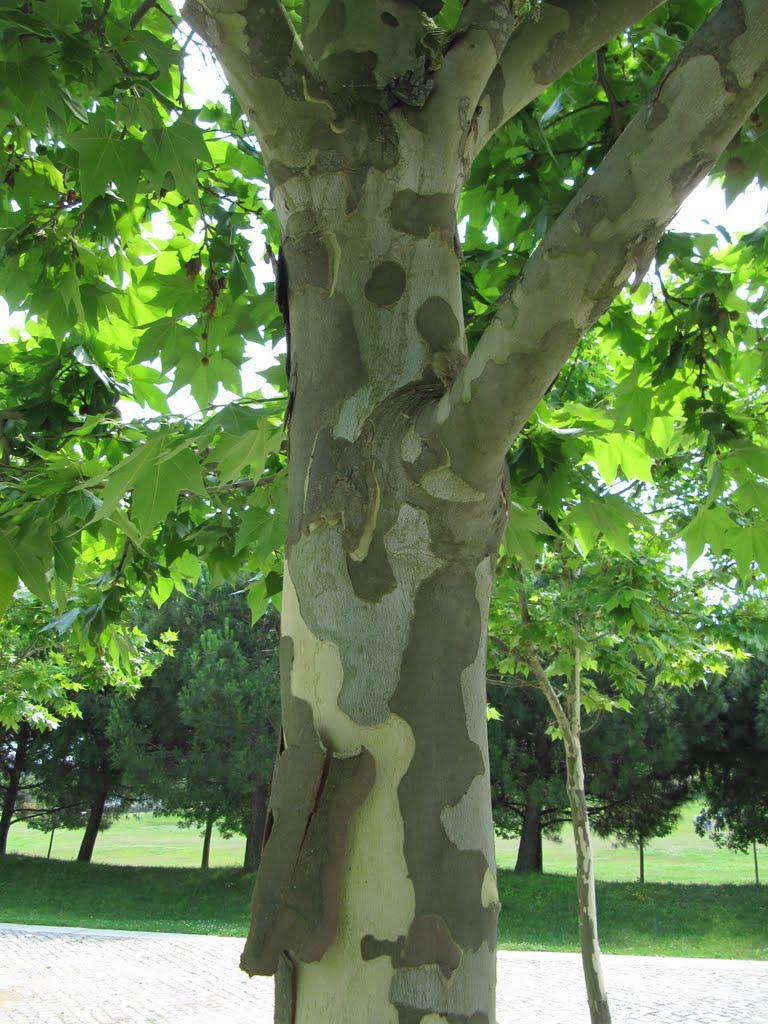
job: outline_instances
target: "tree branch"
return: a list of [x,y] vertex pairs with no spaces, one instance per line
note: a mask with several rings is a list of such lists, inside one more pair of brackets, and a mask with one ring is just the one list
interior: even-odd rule
[[[308,93],[318,94],[301,43],[280,0],[187,0],[181,16],[208,44],[216,55],[254,130],[264,148],[266,158],[280,150],[276,140],[287,122],[299,123],[318,120],[321,106],[331,108],[321,100],[312,101]],[[325,110],[325,121],[333,116],[333,110]]]
[[483,0],[469,0],[461,13],[452,42],[447,47],[443,66],[435,76],[435,89],[429,100],[430,118],[441,124],[448,125],[454,123],[457,111],[463,121],[462,128],[465,137],[474,131],[473,116],[480,99],[512,33],[520,23],[522,17],[516,13],[514,4],[490,4]]
[[156,6],[156,0],[143,0],[143,1],[131,17],[129,24],[130,24],[131,29],[135,29],[146,15]]
[[702,179],[768,88],[768,5],[762,0],[724,0],[669,66],[635,118],[535,251],[507,300],[481,338],[467,365],[437,406],[437,426],[458,470],[481,482],[511,444],[584,333],[595,323],[634,272],[636,284],[646,273],[660,235],[685,198]]
[[541,5],[538,19],[521,25],[507,43],[498,65],[480,102],[476,130],[471,141],[470,159],[474,158],[495,131],[541,93],[546,87],[629,25],[633,24],[660,5],[660,0],[552,0]]

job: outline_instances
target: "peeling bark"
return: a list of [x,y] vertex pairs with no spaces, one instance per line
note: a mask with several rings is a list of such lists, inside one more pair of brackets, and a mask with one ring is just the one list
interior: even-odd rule
[[768,16],[763,0],[730,0],[677,63],[530,260],[525,275],[469,358],[464,332],[456,206],[474,154],[484,138],[536,92],[616,31],[655,6],[652,0],[561,0],[543,5],[540,23],[518,26],[512,4],[466,3],[459,32],[449,39],[428,19],[440,5],[305,0],[300,41],[279,0],[191,0],[184,13],[213,46],[260,142],[281,229],[291,327],[290,477],[282,645],[283,744],[275,770],[266,835],[243,966],[250,972],[277,972],[276,1021],[358,1023],[362,1014],[380,1024],[493,1024],[495,979],[496,887],[486,739],[485,638],[493,568],[507,513],[506,450],[576,344],[632,273],[642,274],[659,233],[768,85]]

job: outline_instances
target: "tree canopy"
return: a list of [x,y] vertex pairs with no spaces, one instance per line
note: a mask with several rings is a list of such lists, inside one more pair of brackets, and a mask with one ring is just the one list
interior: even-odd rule
[[[19,581],[48,607],[59,628],[86,635],[125,665],[132,645],[117,624],[133,589],[151,587],[159,600],[196,580],[204,561],[214,583],[245,566],[251,577],[253,614],[279,596],[285,501],[285,453],[280,432],[288,380],[279,364],[263,375],[264,384],[244,394],[240,367],[255,343],[272,350],[285,333],[272,288],[253,262],[272,260],[280,241],[262,156],[236,96],[226,90],[216,102],[200,100],[186,79],[183,59],[202,45],[162,3],[83,3],[72,0],[0,7],[4,57],[1,99],[4,142],[0,231],[0,292],[13,313],[0,351],[3,502],[0,518],[0,599],[7,605]],[[516,553],[547,532],[538,513],[568,520],[573,540],[586,552],[600,535],[628,553],[626,533],[640,513],[628,510],[618,481],[632,482],[636,492],[669,486],[668,507],[692,561],[709,545],[747,577],[768,565],[764,383],[767,361],[761,326],[765,230],[736,241],[715,224],[708,234],[666,234],[639,269],[635,288],[612,303],[532,418],[510,460],[513,480],[509,537]],[[461,198],[462,281],[469,351],[484,337],[526,262],[581,186],[598,188],[597,170],[666,61],[674,57],[710,4],[679,0],[663,5],[615,38],[608,23],[596,58],[587,55],[598,39],[577,40],[585,59],[546,70],[553,85],[529,87],[530,103],[515,118],[499,98],[502,126],[491,132],[490,101],[478,120],[472,170]],[[713,171],[731,199],[750,182],[767,183],[766,103],[761,104],[732,139]],[[515,46],[544,47],[554,8],[532,4],[531,18],[505,56],[505,73],[513,77]],[[456,37],[459,3],[439,6],[431,37],[435,48]],[[167,396],[188,388],[201,413],[190,419],[170,414]],[[309,33],[320,32],[300,4],[288,4],[289,19]],[[146,410],[142,419],[123,420],[117,402],[130,398]],[[617,28],[655,6],[636,2],[617,13]],[[642,279],[654,251],[653,274]]]

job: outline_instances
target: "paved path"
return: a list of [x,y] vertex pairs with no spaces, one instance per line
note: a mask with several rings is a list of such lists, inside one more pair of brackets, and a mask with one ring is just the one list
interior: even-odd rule
[[[28,927],[0,924],[0,1023],[5,1024],[272,1024],[272,981],[248,978],[236,967],[243,940],[234,938]],[[768,962],[605,956],[605,969],[614,1024],[768,1024]],[[589,1024],[578,955],[573,954],[501,952],[499,956],[498,1024]],[[359,1024],[378,1024],[363,1018]]]

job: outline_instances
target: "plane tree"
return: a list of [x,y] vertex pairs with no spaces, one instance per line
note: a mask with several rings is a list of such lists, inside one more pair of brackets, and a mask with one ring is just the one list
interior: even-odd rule
[[[193,98],[178,55],[196,46],[163,3],[49,1],[2,8],[4,157],[0,293],[23,315],[2,351],[3,498],[0,591],[7,604],[19,580],[55,611],[58,624],[129,664],[132,646],[120,627],[121,604],[139,587],[167,594],[208,564],[213,578],[249,571],[254,614],[271,598],[282,608],[282,738],[244,968],[277,975],[276,1019],[354,1021],[362,1010],[379,1021],[493,1021],[497,911],[486,736],[485,631],[497,552],[508,518],[523,544],[539,512],[511,491],[507,453],[582,338],[597,324],[608,376],[619,375],[632,399],[624,422],[591,412],[591,430],[619,434],[594,455],[601,466],[673,465],[693,443],[684,426],[701,421],[720,441],[700,458],[707,475],[720,474],[688,525],[690,547],[714,534],[744,563],[766,561],[757,523],[743,531],[717,498],[740,491],[743,517],[764,494],[763,433],[748,401],[765,371],[748,293],[743,311],[723,304],[715,287],[696,306],[718,323],[728,366],[692,343],[702,333],[670,326],[657,348],[631,298],[616,298],[629,280],[639,287],[673,213],[712,168],[736,190],[764,172],[767,10],[761,0],[686,2],[567,0],[542,4],[387,0],[372,5],[268,0],[189,2],[183,17],[213,48],[230,86],[226,101],[201,106]],[[218,410],[220,383],[237,395],[246,340],[272,342],[290,335],[283,401],[268,387]],[[278,286],[260,291],[252,276],[249,232],[262,232]],[[167,390],[186,387],[209,414],[190,422],[169,419]],[[117,400],[131,394],[157,418],[127,425],[116,417]],[[744,252],[743,275],[759,245]]]

